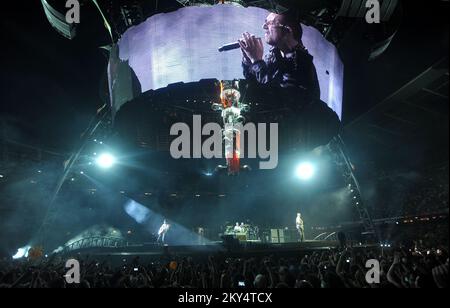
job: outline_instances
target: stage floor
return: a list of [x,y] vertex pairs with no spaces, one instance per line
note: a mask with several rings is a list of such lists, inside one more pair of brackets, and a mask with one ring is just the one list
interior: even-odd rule
[[107,247],[87,248],[66,253],[69,255],[88,255],[92,257],[114,259],[119,258],[123,260],[138,257],[148,259],[154,258],[180,256],[178,257],[203,257],[218,254],[224,254],[231,257],[242,256],[266,256],[271,255],[286,254],[299,256],[311,253],[315,251],[320,251],[338,248],[339,243],[334,241],[305,241],[296,243],[276,243],[244,242],[234,243],[226,245],[222,242],[213,242],[206,245],[174,246],[151,243],[146,243],[130,245],[123,247],[111,248]]

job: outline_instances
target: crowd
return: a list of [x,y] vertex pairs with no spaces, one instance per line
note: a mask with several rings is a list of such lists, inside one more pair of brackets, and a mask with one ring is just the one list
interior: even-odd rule
[[[402,217],[407,217],[421,215],[435,214],[449,211],[449,188],[448,175],[449,173],[448,166],[440,169],[431,171],[425,174],[411,187],[400,189],[396,188],[395,194],[396,198],[387,203],[378,204],[373,215],[377,218]],[[389,179],[390,186],[394,187],[401,182],[397,178]]]
[[[308,255],[291,255],[282,257],[278,256],[231,258],[224,254],[211,255],[206,259],[187,257],[165,256],[151,262],[140,262],[139,257],[117,266],[113,266],[106,261],[102,262],[86,257],[80,261],[81,279],[80,284],[68,284],[65,277],[67,270],[63,261],[54,257],[40,262],[3,260],[0,264],[0,288],[258,288],[444,288],[448,287],[448,270],[449,262],[447,249],[441,247],[433,249],[417,247],[382,248],[351,248],[316,251]],[[366,262],[371,259],[379,260],[379,283],[369,284],[366,279],[367,271]]]
[[434,178],[431,177],[424,180],[423,184],[414,194],[410,194],[406,199],[402,211],[403,215],[407,216],[421,214],[430,214],[437,213],[441,212],[445,210],[448,212],[449,206],[449,193],[448,178],[447,182],[443,181],[438,181]]

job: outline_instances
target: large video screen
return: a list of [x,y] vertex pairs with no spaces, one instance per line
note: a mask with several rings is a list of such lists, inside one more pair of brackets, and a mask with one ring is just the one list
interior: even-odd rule
[[[244,79],[242,65],[242,53],[240,49],[223,52],[218,51],[219,47],[237,41],[245,31],[264,38],[263,23],[270,12],[264,9],[253,7],[245,8],[232,5],[217,5],[204,7],[186,7],[173,12],[154,15],[142,23],[127,30],[116,45],[112,48],[109,66],[109,84],[113,108],[116,112],[124,103],[144,92],[165,87],[173,83],[198,81],[202,79],[214,79],[223,80]],[[303,25],[303,43],[314,58],[313,62],[317,72],[322,100],[341,117],[343,89],[343,64],[334,45],[329,42],[314,28]],[[271,47],[264,42],[264,53],[268,53]]]

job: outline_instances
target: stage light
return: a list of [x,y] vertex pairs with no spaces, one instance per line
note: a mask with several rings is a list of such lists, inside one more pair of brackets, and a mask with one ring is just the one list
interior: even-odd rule
[[307,162],[299,165],[296,170],[296,173],[299,178],[303,180],[308,180],[313,177],[314,173],[314,168],[312,164]]
[[31,247],[30,246],[26,246],[18,249],[16,254],[12,257],[15,260],[20,259],[24,257],[28,257],[28,253]]
[[137,223],[142,224],[147,222],[151,215],[152,214],[150,210],[142,205],[133,200],[129,200],[125,206],[124,208],[126,213],[136,221]]
[[115,164],[115,158],[113,155],[106,153],[104,153],[99,156],[96,161],[97,163],[100,167],[105,169],[110,168]]

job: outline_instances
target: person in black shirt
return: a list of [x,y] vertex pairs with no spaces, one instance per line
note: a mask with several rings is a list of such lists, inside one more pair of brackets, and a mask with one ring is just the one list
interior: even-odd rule
[[280,86],[283,88],[297,88],[302,90],[306,96],[315,99],[320,99],[320,88],[315,67],[313,63],[313,58],[304,46],[302,42],[302,36],[303,32],[300,22],[296,19],[292,13],[276,14],[271,12],[266,19],[263,25],[265,32],[265,42],[273,47],[264,60],[264,49],[262,39],[254,36],[247,32],[243,34],[243,36],[239,41],[243,54],[243,65],[244,75],[247,80],[256,82],[260,84]]

